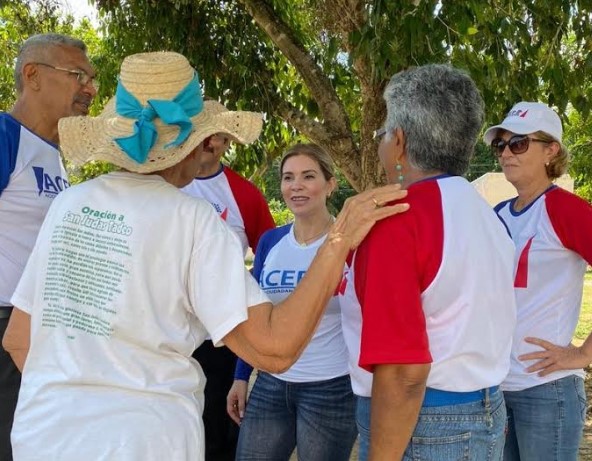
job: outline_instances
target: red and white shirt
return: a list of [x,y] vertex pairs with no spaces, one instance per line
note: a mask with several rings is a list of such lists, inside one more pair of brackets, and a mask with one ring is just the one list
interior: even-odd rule
[[265,198],[255,185],[226,166],[221,165],[220,170],[214,175],[196,179],[180,190],[192,196],[203,198],[211,203],[223,220],[235,231],[241,242],[245,255],[248,248],[256,249],[260,237],[266,230],[276,227]]
[[513,391],[522,390],[571,375],[585,376],[583,370],[562,370],[540,378],[537,373],[526,373],[525,369],[534,362],[520,362],[517,356],[540,350],[540,347],[525,342],[524,337],[538,337],[559,345],[565,346],[570,344],[577,324],[581,306],[584,275],[588,264],[592,264],[592,206],[577,196],[553,185],[531,204],[519,212],[514,211],[515,199],[502,202],[494,208],[507,227],[516,247],[514,282],[517,310],[517,324],[514,340],[510,373],[503,384],[503,389]]
[[[356,252],[345,291],[352,289],[351,280],[355,286],[355,297],[361,306],[362,318],[359,365],[370,372],[375,365],[432,363],[427,385],[436,389],[461,392],[472,391],[500,384],[509,370],[511,340],[515,324],[515,307],[512,279],[514,247],[503,225],[487,204],[463,177],[440,176],[413,184],[405,201],[411,204],[411,210],[378,222]],[[351,352],[356,350],[355,328],[343,329]],[[369,380],[359,383],[358,395],[369,395]],[[356,303],[346,302],[342,309],[357,309]],[[360,375],[352,372],[352,381]]]

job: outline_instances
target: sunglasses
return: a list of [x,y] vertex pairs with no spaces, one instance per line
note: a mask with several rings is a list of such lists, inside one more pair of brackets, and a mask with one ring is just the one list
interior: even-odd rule
[[525,153],[528,149],[531,142],[538,142],[548,144],[551,142],[529,137],[525,135],[515,135],[506,141],[501,138],[495,138],[491,143],[491,148],[492,152],[495,157],[501,157],[507,145],[511,152],[511,153],[516,155]]

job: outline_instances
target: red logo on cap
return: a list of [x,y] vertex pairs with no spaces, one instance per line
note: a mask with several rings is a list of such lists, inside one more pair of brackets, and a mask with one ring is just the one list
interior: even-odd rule
[[526,114],[527,116],[528,110],[525,111],[519,115],[519,117],[524,118],[525,118]]

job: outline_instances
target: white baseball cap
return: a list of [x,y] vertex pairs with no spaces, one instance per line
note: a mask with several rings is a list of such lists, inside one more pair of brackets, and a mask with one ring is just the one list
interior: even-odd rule
[[489,145],[493,140],[498,129],[502,129],[517,134],[530,134],[539,131],[541,131],[549,135],[559,142],[562,140],[562,123],[557,113],[545,104],[534,102],[519,102],[510,110],[501,124],[493,126],[487,129],[483,137],[484,141]]

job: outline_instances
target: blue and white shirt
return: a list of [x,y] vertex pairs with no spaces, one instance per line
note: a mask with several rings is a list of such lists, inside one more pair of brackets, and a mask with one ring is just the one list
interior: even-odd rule
[[[320,246],[325,241],[325,236],[306,246],[300,245],[294,237],[293,226],[289,224],[266,232],[261,238],[256,253],[253,274],[264,292],[274,304],[281,302],[293,291],[308,269]],[[294,365],[286,372],[274,376],[285,381],[294,382],[313,382],[331,379],[348,374],[348,354],[341,327],[341,314],[338,298],[335,294],[329,302],[322,318],[310,342]],[[244,374],[244,369],[240,364],[235,377],[239,379],[248,379]]]
[[7,113],[0,113],[0,305],[8,305],[34,245],[40,228],[49,207],[56,195],[69,186],[66,172],[61,160],[57,146],[41,138],[29,130]]

